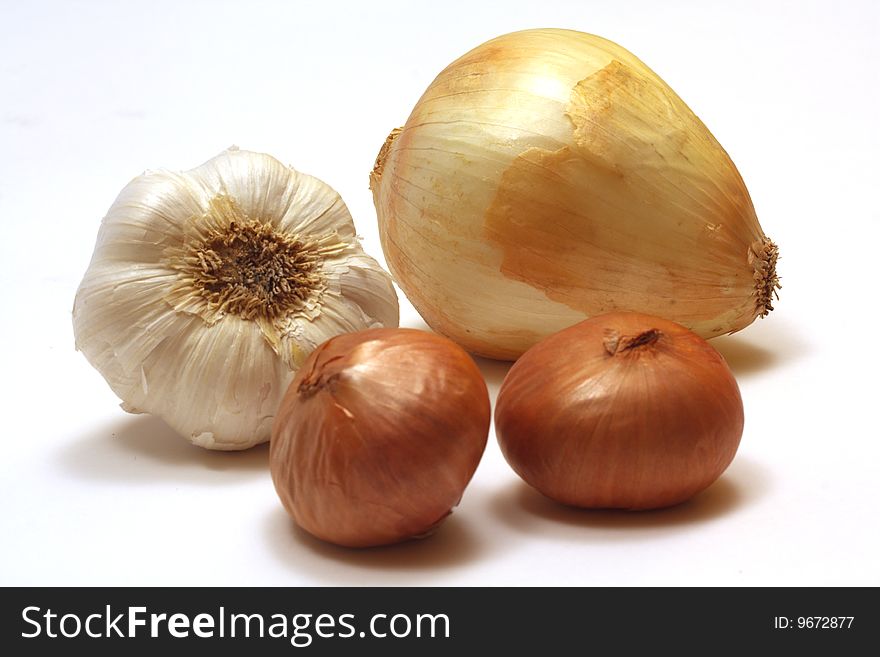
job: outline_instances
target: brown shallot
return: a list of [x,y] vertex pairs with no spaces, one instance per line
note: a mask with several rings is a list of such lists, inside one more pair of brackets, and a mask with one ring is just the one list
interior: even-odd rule
[[744,418],[739,388],[722,356],[698,335],[671,321],[634,313],[609,313],[581,322],[540,342],[514,364],[500,388],[495,414],[496,432],[503,454],[515,471],[529,484],[548,497],[570,505],[589,508],[651,509],[681,503],[712,484],[732,462],[742,436]]
[[286,510],[302,528],[321,539],[345,546],[362,547],[394,543],[431,533],[459,501],[480,460],[486,444],[491,414],[486,385],[477,366],[466,352],[446,338],[414,329],[372,329],[334,337],[314,351],[292,382],[278,412],[271,441],[270,462],[273,481]]

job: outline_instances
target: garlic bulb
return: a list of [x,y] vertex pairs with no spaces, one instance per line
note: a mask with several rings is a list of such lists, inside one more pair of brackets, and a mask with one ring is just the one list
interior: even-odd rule
[[389,275],[361,249],[350,214],[339,195],[322,181],[288,167],[267,155],[231,149],[188,172],[150,171],[132,180],[120,194],[102,222],[92,260],[77,293],[72,314],[77,346],[122,400],[125,411],[154,413],[198,446],[223,450],[243,449],[268,440],[278,404],[294,374],[315,347],[334,335],[373,327],[398,326],[398,302]]
[[737,331],[772,309],[771,300],[778,286],[775,268],[777,249],[760,228],[747,188],[727,154],[685,103],[648,67],[622,47],[599,37],[572,31],[548,29],[507,34],[479,46],[448,66],[425,91],[403,128],[393,131],[381,150],[370,178],[386,260],[399,285],[431,327],[480,355],[513,359],[544,337],[588,317],[614,310],[633,310],[677,321],[706,338]]

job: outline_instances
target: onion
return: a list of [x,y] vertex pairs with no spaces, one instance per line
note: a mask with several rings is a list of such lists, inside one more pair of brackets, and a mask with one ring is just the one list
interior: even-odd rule
[[385,257],[396,281],[430,326],[473,352],[495,358],[515,358],[545,336],[591,316],[619,309],[643,312],[675,320],[707,338],[739,330],[770,311],[777,286],[775,245],[765,236],[742,178],[726,152],[684,102],[648,67],[625,49],[600,37],[567,30],[544,29],[519,32],[492,39],[452,63],[430,84],[403,127],[392,132],[380,152],[370,179]]
[[501,385],[495,412],[496,433],[505,459],[526,482],[550,498],[571,505],[590,508],[651,509],[682,503],[714,482],[733,460],[743,431],[743,406],[737,385],[723,357],[698,335],[670,321],[635,313],[610,313],[581,322],[540,342],[515,363]]
[[286,510],[302,528],[321,539],[345,546],[362,547],[393,543],[430,533],[457,505],[480,460],[486,444],[490,420],[490,404],[486,385],[478,368],[465,351],[444,337],[412,329],[370,329],[333,338],[314,351],[292,382],[276,416],[270,448],[270,464],[274,484]]

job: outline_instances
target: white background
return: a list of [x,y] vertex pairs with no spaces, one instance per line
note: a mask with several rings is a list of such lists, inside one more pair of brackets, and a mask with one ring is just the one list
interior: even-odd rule
[[[3,450],[0,464],[0,585],[15,584],[295,584],[880,585],[880,468],[877,249],[880,242],[877,3],[869,2],[475,2],[129,2],[12,2],[0,2],[0,235]],[[277,501],[268,472],[266,446],[239,454],[207,453],[177,437],[158,419],[126,415],[100,376],[74,351],[70,312],[75,291],[89,260],[100,219],[124,184],[146,168],[190,169],[232,144],[267,152],[332,184],[348,203],[369,252],[381,258],[367,176],[388,130],[403,123],[420,94],[442,67],[475,45],[507,31],[549,25],[597,33],[623,44],[654,68],[700,116],[732,156],[748,184],[764,229],[780,245],[783,288],[776,312],[737,335],[714,340],[740,381],[747,417],[740,453],[720,482],[687,505],[655,513],[579,512],[555,506],[522,485],[502,459],[494,437],[459,509],[432,539],[385,549],[352,551],[321,544],[293,528]],[[481,360],[494,397],[507,365]],[[424,326],[403,298],[403,326]]]

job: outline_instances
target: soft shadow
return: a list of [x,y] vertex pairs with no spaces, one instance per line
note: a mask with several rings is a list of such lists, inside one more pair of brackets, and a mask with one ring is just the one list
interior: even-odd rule
[[731,514],[759,500],[769,489],[769,479],[763,468],[751,461],[740,459],[713,485],[687,502],[670,508],[650,511],[594,510],[580,509],[563,505],[545,497],[520,480],[497,492],[490,505],[498,517],[508,526],[520,532],[565,538],[579,537],[586,541],[599,540],[626,540],[678,530],[689,525],[704,524]]
[[266,527],[267,540],[278,559],[291,569],[327,582],[352,585],[365,584],[416,583],[439,578],[440,571],[472,564],[485,555],[487,546],[476,534],[468,521],[459,514],[452,513],[431,536],[390,546],[358,549],[341,547],[319,540],[297,526],[283,510],[277,508],[267,518]]
[[509,370],[512,366],[514,362],[495,360],[477,356],[472,357],[480,369],[490,390],[496,392]]
[[755,323],[742,333],[714,338],[709,342],[724,356],[735,376],[746,376],[764,371],[798,359],[810,351],[809,346],[797,331],[788,323],[771,317]]
[[757,345],[737,336],[722,336],[712,340],[711,344],[722,354],[735,375],[741,376],[759,372],[772,367],[780,361],[779,354],[765,347]]
[[127,417],[92,430],[76,438],[59,453],[58,463],[65,472],[82,479],[116,481],[146,481],[162,483],[172,480],[226,484],[232,479],[268,476],[268,443],[241,452],[223,452],[208,450],[192,445],[161,420],[148,414]]
[[400,328],[406,328],[415,329],[432,333],[436,332],[419,316],[415,316],[406,319],[400,323]]

